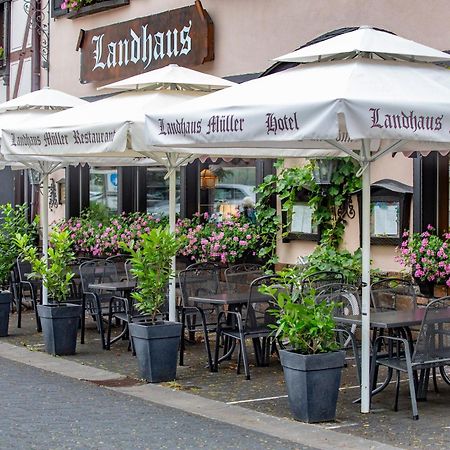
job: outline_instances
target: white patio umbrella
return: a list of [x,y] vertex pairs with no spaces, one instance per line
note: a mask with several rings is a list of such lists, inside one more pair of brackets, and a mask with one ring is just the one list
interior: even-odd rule
[[[66,163],[80,160],[97,165],[154,165],[158,163],[168,168],[169,186],[169,221],[171,230],[175,231],[175,218],[176,168],[182,164],[188,162],[191,158],[183,154],[179,158],[173,154],[168,155],[164,149],[159,150],[145,144],[144,131],[145,112],[169,106],[174,106],[203,95],[207,92],[236,84],[223,79],[174,65],[133,77],[104,87],[110,89],[131,90],[120,94],[53,115],[51,121],[28,123],[26,128],[17,128],[3,131],[5,157],[10,160],[19,161],[44,161]],[[169,293],[169,318],[174,321],[176,316],[175,285],[172,281]],[[23,137],[18,145],[18,137]]]
[[354,31],[304,48],[278,59],[290,61],[316,61],[251,81],[188,103],[178,108],[147,114],[148,141],[153,145],[174,148],[177,153],[248,157],[300,157],[351,156],[360,163],[363,181],[362,232],[363,266],[362,329],[362,357],[361,412],[369,412],[370,306],[370,163],[388,152],[417,150],[426,151],[449,151],[450,144],[450,71],[431,62],[450,59],[447,54],[382,31],[362,27]]
[[[28,93],[0,104],[0,130],[6,128],[22,125],[38,118],[50,116],[50,114],[87,103],[87,102],[74,96],[65,93],[61,91],[45,87],[39,90]],[[47,257],[48,241],[48,178],[43,178],[47,183],[43,188],[43,200],[40,205],[41,213],[40,212],[41,220],[43,243],[43,255]],[[32,169],[40,171],[42,167],[40,164],[29,163],[25,164],[15,161],[5,161],[1,152],[0,163],[3,166],[9,166],[14,169]],[[44,285],[42,293],[43,299],[47,299],[47,290]],[[47,207],[47,214],[44,213]]]

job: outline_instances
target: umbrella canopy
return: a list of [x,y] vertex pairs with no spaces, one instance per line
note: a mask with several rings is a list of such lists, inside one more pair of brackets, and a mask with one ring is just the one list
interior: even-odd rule
[[[175,219],[176,167],[191,160],[190,156],[173,154],[168,155],[165,149],[159,149],[146,145],[144,137],[144,126],[145,112],[181,103],[212,91],[235,84],[217,77],[172,65],[164,68],[126,79],[108,86],[107,88],[134,91],[124,93],[53,115],[51,121],[28,123],[26,128],[17,128],[3,131],[5,159],[27,163],[46,164],[53,162],[72,163],[82,160],[95,165],[152,165],[156,162],[169,168],[169,220],[171,231],[175,231]],[[172,281],[169,294],[169,318],[175,320],[176,312],[174,279]]]
[[98,88],[98,90],[102,90],[106,89],[113,90],[155,90],[160,89],[183,90],[198,90],[207,92],[217,90],[237,84],[236,83],[211,75],[179,66],[176,64],[171,64],[162,68],[136,75]]
[[45,87],[41,89],[21,96],[0,104],[0,112],[10,111],[15,110],[46,109],[54,111],[67,109],[87,103],[86,101],[61,91]]
[[438,50],[395,35],[384,30],[374,28],[366,26],[362,26],[347,33],[343,33],[333,39],[333,41],[324,40],[314,44],[306,46],[291,53],[275,58],[275,61],[292,62],[306,62],[323,61],[328,58],[333,59],[337,59],[352,58],[359,54],[364,53],[370,54],[372,58],[379,58],[384,60],[395,59],[400,59],[410,61],[420,61],[424,62],[437,61],[450,61],[450,56]]
[[[301,64],[297,67],[248,82],[188,103],[180,108],[147,114],[148,140],[152,145],[178,147],[175,151],[199,154],[248,157],[303,157],[328,155],[331,149],[336,150],[336,155],[349,155],[358,160],[361,165],[363,191],[362,200],[362,254],[363,258],[362,335],[362,353],[361,412],[369,412],[370,318],[370,162],[388,152],[409,150],[444,151],[450,150],[450,71],[431,63],[438,60],[448,60],[448,55],[385,32],[364,27],[341,36],[334,37],[298,51],[297,56],[285,56],[290,61],[320,61],[322,57],[331,61]],[[413,59],[421,62],[409,62]]]

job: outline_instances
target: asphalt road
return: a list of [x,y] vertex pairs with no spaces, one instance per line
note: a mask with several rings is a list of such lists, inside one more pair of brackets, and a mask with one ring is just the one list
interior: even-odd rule
[[270,436],[220,422],[203,418],[170,408],[144,401],[85,382],[75,380],[0,358],[0,450],[21,449],[103,449],[107,450],[122,449],[278,449],[307,449],[311,448],[274,438]]

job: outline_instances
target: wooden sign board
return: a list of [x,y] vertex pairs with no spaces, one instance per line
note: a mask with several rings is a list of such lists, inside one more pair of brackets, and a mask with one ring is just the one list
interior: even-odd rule
[[212,20],[199,1],[194,5],[90,30],[81,30],[78,46],[81,50],[81,70],[80,79],[81,83],[98,82],[110,82],[122,79],[171,64],[177,64],[184,67],[195,66],[214,59],[214,33]]

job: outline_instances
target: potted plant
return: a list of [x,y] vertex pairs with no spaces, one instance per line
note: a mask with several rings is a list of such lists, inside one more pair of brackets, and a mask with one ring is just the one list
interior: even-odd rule
[[442,237],[438,236],[435,227],[428,225],[426,230],[422,232],[410,233],[406,230],[403,234],[403,239],[400,248],[397,249],[398,253],[397,261],[403,266],[409,268],[412,276],[416,281],[423,295],[431,297],[434,295],[433,289],[435,285],[445,286],[445,289],[450,286],[450,265],[448,261],[450,254],[450,233],[444,233]]
[[[276,317],[275,335],[285,348],[279,351],[280,358],[284,373],[290,407],[292,413],[295,419],[310,423],[334,420],[342,370],[345,360],[345,352],[340,350],[336,341],[335,326],[333,315],[335,304],[317,300],[313,288],[302,295],[298,289],[281,289],[277,286],[265,286],[260,289],[274,298],[276,305],[271,312]],[[292,273],[285,272],[281,274],[280,284],[284,286],[295,284]]]
[[38,255],[37,248],[31,241],[28,234],[16,234],[14,241],[21,251],[24,258],[31,263],[33,272],[29,277],[42,279],[48,290],[49,305],[38,305],[38,311],[42,326],[46,352],[55,355],[68,355],[75,354],[77,333],[82,306],[66,303],[70,290],[70,285],[74,274],[70,269],[69,265],[75,258],[72,248],[72,242],[68,231],[53,230],[49,236],[48,263]]
[[157,318],[166,302],[169,279],[174,275],[172,271],[172,259],[178,251],[179,243],[175,235],[166,228],[158,227],[141,236],[140,244],[136,249],[134,245],[121,244],[121,248],[130,253],[131,271],[137,282],[137,288],[131,295],[136,304],[136,309],[143,315],[142,320],[136,320],[129,324],[130,335],[135,349],[141,376],[149,382],[161,382],[175,379],[176,375],[177,357],[182,327],[181,323],[167,321]]
[[27,216],[27,204],[13,206],[9,203],[0,205],[0,215],[1,219],[0,226],[0,253],[2,256],[0,260],[0,337],[7,336],[12,297],[11,286],[11,272],[13,268],[20,251],[13,241],[14,236],[18,232],[30,234],[31,239],[35,239],[37,230],[37,219],[29,223]]

